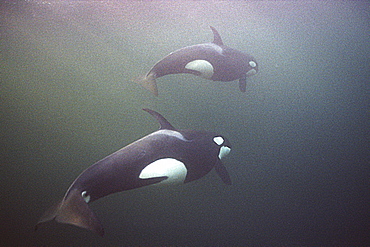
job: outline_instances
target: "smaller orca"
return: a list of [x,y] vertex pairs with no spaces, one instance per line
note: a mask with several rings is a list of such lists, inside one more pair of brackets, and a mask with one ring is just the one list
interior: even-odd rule
[[90,230],[102,236],[105,234],[100,222],[87,204],[113,193],[119,192],[156,184],[181,184],[190,182],[201,178],[207,174],[214,168],[225,184],[231,184],[231,179],[220,159],[230,152],[231,148],[230,142],[223,136],[212,132],[189,130],[176,130],[161,114],[149,109],[142,109],[154,116],[160,124],[160,129],[134,142],[106,157],[89,167],[77,177],[69,188],[61,202],[45,212],[36,225],[35,230],[42,223],[53,220],[59,222],[73,225]]
[[251,56],[229,47],[223,44],[221,37],[216,29],[211,26],[214,36],[213,42],[189,46],[182,48],[171,53],[156,63],[149,71],[144,78],[138,80],[137,82],[141,84],[155,95],[158,96],[158,91],[156,83],[156,78],[171,74],[187,73],[202,77],[210,80],[227,82],[239,79],[239,91],[246,92],[246,78],[255,74],[258,72],[258,65],[255,59]]

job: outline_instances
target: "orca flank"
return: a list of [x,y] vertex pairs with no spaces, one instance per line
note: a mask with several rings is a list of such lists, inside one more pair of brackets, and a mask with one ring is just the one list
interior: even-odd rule
[[185,47],[172,52],[156,63],[143,78],[136,81],[156,96],[158,96],[158,91],[156,79],[171,74],[178,74],[183,73],[195,75],[209,80],[227,82],[237,80],[239,80],[239,91],[246,92],[246,78],[255,75],[258,71],[258,64],[254,57],[237,50],[224,45],[221,37],[218,32],[214,27],[210,27],[214,36],[213,42],[195,45]]
[[70,186],[62,200],[44,213],[36,225],[35,229],[46,222],[53,220],[87,229],[101,236],[105,235],[102,224],[88,205],[96,200],[111,194],[124,191],[157,184],[161,185],[184,184],[201,178],[210,172],[213,168],[225,184],[231,184],[231,178],[220,160],[231,151],[231,143],[223,136],[212,132],[191,130],[176,130],[161,114],[149,109],[143,109],[154,117],[160,124],[159,130],[147,135],[136,141],[111,154],[89,167],[78,176]]

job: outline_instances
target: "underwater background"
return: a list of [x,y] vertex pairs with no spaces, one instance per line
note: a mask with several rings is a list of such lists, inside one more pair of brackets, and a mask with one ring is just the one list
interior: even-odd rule
[[[0,246],[370,246],[370,99],[370,5],[368,1],[71,1],[30,1],[1,1],[0,6],[0,117],[1,151]],[[200,129],[217,132],[227,137],[232,144],[232,151],[223,161],[234,183],[227,187],[213,171],[200,180],[181,186],[162,188],[150,187],[114,194],[89,204],[106,229],[103,238],[83,229],[53,222],[45,223],[35,233],[34,226],[47,208],[62,198],[71,183],[87,167],[124,146],[158,129],[158,123],[141,108],[150,108],[159,112],[178,129]],[[190,75],[170,75],[158,79],[159,98],[132,81],[143,75],[159,60],[170,52],[185,46],[213,41],[210,24],[217,29],[226,45],[254,56],[259,64],[259,73],[248,80],[246,94],[239,91],[237,82],[214,82]]]

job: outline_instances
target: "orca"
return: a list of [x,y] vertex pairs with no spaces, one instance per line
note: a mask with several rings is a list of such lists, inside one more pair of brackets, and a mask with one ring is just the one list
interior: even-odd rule
[[227,82],[239,79],[239,91],[246,92],[246,78],[253,75],[258,72],[258,66],[257,62],[253,56],[241,52],[237,50],[224,45],[221,37],[218,32],[214,27],[210,26],[214,36],[213,42],[188,46],[175,51],[166,56],[155,64],[144,77],[136,81],[154,94],[154,95],[158,96],[158,91],[156,83],[156,79],[163,76],[171,74],[178,74],[183,73],[192,74],[209,80]]
[[84,228],[103,236],[104,232],[102,225],[88,204],[110,194],[156,184],[184,184],[202,178],[214,168],[224,183],[230,185],[232,181],[225,167],[220,160],[231,151],[231,143],[223,136],[212,132],[189,130],[177,130],[158,112],[148,109],[142,109],[154,116],[160,124],[160,129],[132,143],[97,162],[81,173],[70,186],[62,200],[44,213],[36,225],[35,230],[43,223],[54,220],[60,223],[69,224]]

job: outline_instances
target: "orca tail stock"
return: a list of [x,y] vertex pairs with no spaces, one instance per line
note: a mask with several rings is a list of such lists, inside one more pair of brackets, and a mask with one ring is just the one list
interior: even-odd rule
[[60,223],[75,225],[76,226],[87,229],[101,236],[105,235],[104,234],[104,230],[99,220],[88,206],[88,205],[77,190],[71,190],[68,194],[63,200],[46,211],[42,216],[36,225],[34,230],[37,230],[41,224],[49,221],[54,220]]
[[141,85],[146,89],[148,90],[156,96],[158,96],[158,91],[156,82],[156,78],[155,73],[150,73],[146,75],[146,76],[138,78],[139,79],[133,80],[137,83]]

